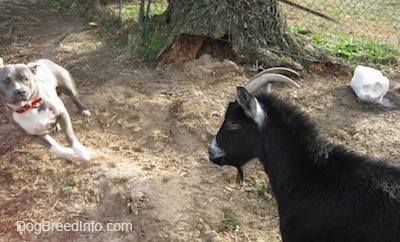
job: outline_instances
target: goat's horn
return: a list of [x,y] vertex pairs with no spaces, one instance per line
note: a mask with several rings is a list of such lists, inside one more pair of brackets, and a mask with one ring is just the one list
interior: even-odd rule
[[281,67],[274,67],[266,69],[252,77],[251,80],[258,78],[260,76],[268,73],[281,74],[293,75],[297,77],[300,77],[300,74],[297,72],[289,68]]
[[251,81],[247,83],[245,87],[247,91],[248,91],[254,95],[257,91],[271,82],[275,81],[278,82],[284,82],[289,84],[297,88],[301,87],[294,81],[288,77],[280,74],[277,74],[267,73],[252,79]]

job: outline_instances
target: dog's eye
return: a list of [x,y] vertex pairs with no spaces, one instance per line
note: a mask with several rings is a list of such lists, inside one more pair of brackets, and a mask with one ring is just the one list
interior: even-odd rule
[[240,131],[242,127],[240,125],[236,123],[228,123],[228,130],[233,131]]
[[10,78],[6,77],[8,78],[6,78],[1,81],[5,84],[10,84],[11,81]]

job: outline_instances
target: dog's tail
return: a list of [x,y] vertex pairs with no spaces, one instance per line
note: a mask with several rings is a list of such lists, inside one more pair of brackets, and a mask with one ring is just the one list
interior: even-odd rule
[[58,38],[54,41],[42,56],[42,58],[48,59],[54,52],[60,43],[72,32],[73,28],[74,27],[71,27]]

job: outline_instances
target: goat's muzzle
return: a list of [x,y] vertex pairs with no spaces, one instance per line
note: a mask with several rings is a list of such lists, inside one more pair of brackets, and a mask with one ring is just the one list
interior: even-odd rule
[[209,154],[209,160],[216,164],[220,165],[221,166],[226,164],[225,155],[225,154],[224,150],[219,147],[217,143],[215,138],[214,138],[211,143],[208,150]]
[[226,164],[224,157],[213,157],[211,154],[209,157],[209,160],[215,164],[222,166]]

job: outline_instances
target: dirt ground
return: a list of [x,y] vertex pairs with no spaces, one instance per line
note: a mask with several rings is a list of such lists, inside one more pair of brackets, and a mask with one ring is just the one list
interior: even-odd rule
[[[0,112],[0,241],[264,241],[280,241],[276,204],[268,185],[268,179],[258,161],[251,161],[245,168],[245,184],[241,187],[235,184],[236,169],[231,167],[217,167],[208,161],[207,145],[221,124],[226,105],[235,96],[235,87],[245,82],[248,73],[231,61],[217,61],[208,56],[179,65],[164,65],[153,68],[128,59],[106,39],[101,38],[98,28],[92,27],[73,10],[58,10],[29,1],[0,1],[0,54],[6,63],[26,63],[40,57],[53,41],[72,26],[74,30],[61,44],[51,58],[69,70],[76,81],[83,102],[89,106],[93,116],[86,118],[79,115],[69,99],[63,98],[70,112],[78,139],[94,153],[94,159],[89,162],[69,161],[56,157],[27,137],[22,136],[10,123],[3,108]],[[274,85],[274,92],[308,113],[329,140],[343,144],[361,153],[400,164],[400,152],[398,148],[400,141],[399,108],[388,109],[357,101],[349,86],[352,71],[338,65],[321,63],[309,65],[298,81],[303,88],[296,90],[288,86]],[[55,223],[73,223],[77,221],[88,223],[130,223],[133,231],[48,231],[40,233],[32,231],[17,232],[16,222],[37,223],[48,221]],[[390,73],[391,87],[388,97],[396,104],[400,105],[399,91],[400,73],[395,70]],[[61,132],[53,136],[61,142],[65,143]]]

